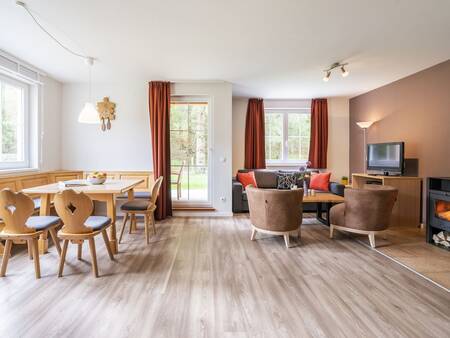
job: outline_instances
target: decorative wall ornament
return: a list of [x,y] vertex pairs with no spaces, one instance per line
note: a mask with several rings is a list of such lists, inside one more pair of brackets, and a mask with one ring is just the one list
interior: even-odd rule
[[106,129],[111,129],[111,121],[116,119],[115,113],[116,103],[109,101],[109,97],[105,97],[104,96],[103,101],[97,103],[97,110],[102,124],[101,127],[102,131],[106,131]]

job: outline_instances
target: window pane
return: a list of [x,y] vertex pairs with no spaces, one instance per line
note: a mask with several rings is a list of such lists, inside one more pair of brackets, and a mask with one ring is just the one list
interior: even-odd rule
[[288,159],[291,160],[299,160],[300,158],[300,138],[298,137],[289,137],[288,142]]
[[266,160],[282,160],[283,156],[283,150],[282,146],[283,142],[283,113],[265,113],[265,130],[266,140],[265,138],[266,146]]
[[1,154],[1,162],[23,162],[25,159],[24,149],[25,145],[24,135],[24,120],[23,89],[3,82],[4,83],[0,83],[0,116]]
[[208,102],[187,102],[171,102],[170,131],[171,161],[172,171],[171,182],[172,198],[175,203],[180,202],[191,203],[208,201],[208,156],[209,152],[208,147],[208,133],[209,129],[208,108]]
[[283,114],[281,113],[266,113],[265,116],[265,132],[266,136],[282,136],[283,134]]

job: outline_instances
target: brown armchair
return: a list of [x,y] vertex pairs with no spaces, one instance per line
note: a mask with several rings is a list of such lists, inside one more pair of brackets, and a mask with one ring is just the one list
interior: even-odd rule
[[296,234],[300,239],[300,228],[302,221],[302,211],[303,189],[287,190],[265,189],[259,189],[248,185],[246,189],[248,199],[249,209],[252,228],[251,240],[254,240],[257,232],[265,233],[284,236],[286,247],[290,248],[290,243],[289,234]]
[[362,189],[346,189],[344,194],[345,202],[332,207],[330,211],[330,238],[333,238],[333,233],[334,229],[349,232],[368,235],[371,247],[375,249],[375,234],[388,228],[392,211],[398,195],[398,190],[389,186],[367,185]]

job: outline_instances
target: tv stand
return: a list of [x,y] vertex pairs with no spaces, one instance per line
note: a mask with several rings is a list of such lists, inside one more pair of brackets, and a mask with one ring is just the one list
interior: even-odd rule
[[377,184],[391,186],[398,189],[398,196],[392,213],[391,222],[391,226],[396,226],[419,227],[421,223],[422,213],[422,200],[421,196],[422,188],[422,179],[419,177],[397,176],[361,174],[352,174],[352,188],[364,188],[364,185],[369,184]]

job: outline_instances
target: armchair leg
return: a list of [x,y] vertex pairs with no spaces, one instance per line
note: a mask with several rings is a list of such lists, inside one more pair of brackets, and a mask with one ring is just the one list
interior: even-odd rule
[[330,224],[330,239],[333,239],[334,229],[334,228],[333,224]]
[[256,236],[257,231],[255,231],[257,230],[253,228],[252,231],[251,236],[250,240],[251,238],[251,241],[254,241]]
[[375,248],[376,247],[375,238],[375,234],[376,233],[372,232],[368,234],[370,244],[372,248]]
[[287,248],[290,248],[290,238],[289,233],[287,233],[282,236],[284,236],[284,240]]

